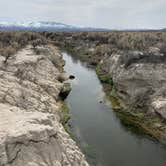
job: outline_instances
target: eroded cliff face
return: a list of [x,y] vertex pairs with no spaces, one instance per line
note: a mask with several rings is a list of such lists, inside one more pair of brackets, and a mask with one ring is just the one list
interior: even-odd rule
[[63,88],[64,84],[61,78],[60,82],[59,80],[62,76],[64,62],[60,54],[57,49],[50,46],[40,47],[40,54],[37,55],[29,45],[28,47],[20,51],[15,55],[9,58],[6,64],[4,62],[4,57],[0,56],[0,165],[3,166],[68,166],[84,166],[88,165],[83,154],[81,152],[75,143],[66,132],[60,122],[62,113],[61,109],[61,105],[59,101],[59,94]]
[[166,89],[165,85],[166,81],[165,74],[166,76],[166,68],[165,66],[166,62],[166,58],[165,54],[161,52],[159,48],[151,47],[147,52],[131,51],[119,54],[113,54],[110,56],[105,58],[100,65],[104,67],[107,66],[105,69],[111,76],[115,86],[116,90],[117,96],[123,103],[128,111],[136,115],[136,119],[147,127],[151,135],[162,140],[166,141],[166,126],[165,122],[166,118]]
[[[108,72],[112,77],[114,83],[117,89],[119,96],[124,100],[126,104],[143,112],[155,113],[159,114],[162,118],[166,119],[166,112],[160,107],[164,106],[165,90],[165,84],[166,80],[165,76],[166,72],[165,63],[166,63],[166,59],[165,55],[159,52],[159,51],[150,55],[150,50],[155,48],[150,48],[149,52],[146,53],[135,51],[122,54],[112,54],[106,61],[108,68]],[[162,104],[159,102],[162,101]]]

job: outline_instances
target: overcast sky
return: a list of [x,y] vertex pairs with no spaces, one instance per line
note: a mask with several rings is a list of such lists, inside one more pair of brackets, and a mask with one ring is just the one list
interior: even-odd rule
[[166,27],[166,0],[0,0],[0,21],[25,21],[55,21],[78,26],[98,27],[113,28],[159,28]]

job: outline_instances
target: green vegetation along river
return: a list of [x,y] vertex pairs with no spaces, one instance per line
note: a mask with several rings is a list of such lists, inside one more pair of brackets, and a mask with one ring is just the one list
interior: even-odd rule
[[89,68],[84,64],[78,60],[74,59],[68,54],[64,52],[63,57],[66,62],[65,69],[68,74],[75,75],[76,79],[71,81],[72,83],[72,90],[66,101],[70,109],[71,119],[69,122],[69,128],[71,135],[76,141],[82,150],[85,154],[89,163],[93,166],[166,166],[166,147],[144,135],[142,135],[136,132],[130,127],[124,126],[120,120],[113,111],[108,101],[106,100],[102,85],[99,80],[94,70]]

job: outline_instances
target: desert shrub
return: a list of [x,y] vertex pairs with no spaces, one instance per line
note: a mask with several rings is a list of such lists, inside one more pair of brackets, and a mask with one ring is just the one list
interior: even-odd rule
[[8,60],[12,55],[16,53],[16,49],[10,46],[8,47],[7,47],[4,49],[0,50],[1,55],[5,57],[4,63],[6,64]]
[[34,49],[38,46],[45,45],[46,43],[46,39],[45,41],[42,37],[42,40],[40,37],[39,39],[33,40],[31,43]]
[[40,45],[40,40],[36,39],[38,40],[33,40],[31,43],[33,47],[33,49],[36,49],[37,46]]
[[140,60],[140,59],[144,57],[144,56],[141,52],[135,51],[133,52],[128,52],[124,54],[124,55],[120,57],[120,61],[122,65],[123,63],[125,67],[126,68],[131,65],[131,64],[136,62]]

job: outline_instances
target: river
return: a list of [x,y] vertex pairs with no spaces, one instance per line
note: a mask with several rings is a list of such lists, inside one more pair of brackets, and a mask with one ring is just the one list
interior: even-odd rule
[[107,100],[104,93],[102,85],[99,80],[94,70],[89,68],[83,63],[75,59],[67,53],[63,52],[63,57],[66,62],[65,69],[66,72],[75,76],[77,78],[71,81],[72,85],[72,90],[66,101],[70,109],[71,118],[69,122],[69,127],[68,128],[73,138],[77,143],[85,154],[87,159],[91,166],[166,166],[166,147],[151,139],[144,135],[140,135],[129,128],[123,125],[120,120],[116,115],[111,108],[111,104]]

